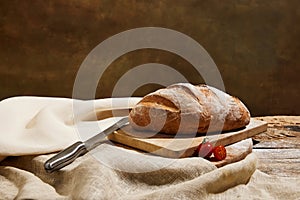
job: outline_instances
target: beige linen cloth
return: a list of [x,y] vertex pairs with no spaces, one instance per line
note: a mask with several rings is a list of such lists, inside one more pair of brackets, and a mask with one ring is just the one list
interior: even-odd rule
[[0,167],[0,199],[300,199],[300,180],[296,179],[269,176],[256,169],[257,159],[253,153],[249,155],[243,160],[223,167],[217,168],[205,159],[199,158],[170,159],[139,153],[135,151],[115,146],[109,143],[101,145],[91,152],[82,157],[78,158],[75,162],[59,171],[51,173],[44,172],[43,163],[53,155],[55,151],[63,149],[77,140],[86,139],[111,124],[112,120],[93,121],[90,116],[107,109],[116,108],[127,108],[135,104],[140,98],[103,99],[91,101],[83,101],[60,98],[32,97],[15,97],[0,101],[0,154],[1,158]]

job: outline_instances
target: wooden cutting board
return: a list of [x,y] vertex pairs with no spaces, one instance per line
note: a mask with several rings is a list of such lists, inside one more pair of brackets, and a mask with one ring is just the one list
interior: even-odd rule
[[115,142],[119,143],[147,152],[157,155],[165,157],[174,158],[179,158],[188,157],[192,156],[194,152],[198,145],[202,142],[205,137],[212,143],[215,145],[222,145],[226,146],[240,141],[251,137],[259,133],[263,132],[267,130],[267,123],[262,121],[251,118],[250,122],[245,128],[238,130],[212,135],[214,134],[201,135],[197,136],[193,135],[177,136],[172,136],[160,133],[153,135],[153,133],[147,132],[141,132],[133,130],[129,125],[109,135],[109,139]]

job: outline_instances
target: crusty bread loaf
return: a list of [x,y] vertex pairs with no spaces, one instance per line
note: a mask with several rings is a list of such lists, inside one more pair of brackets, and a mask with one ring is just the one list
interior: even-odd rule
[[240,128],[246,126],[250,120],[250,114],[247,108],[240,100],[225,93],[215,88],[205,85],[201,85],[195,86],[188,83],[178,83],[156,91],[145,96],[131,111],[129,115],[130,123],[133,128],[137,130],[160,132],[168,134],[186,133],[189,134],[199,132],[197,133],[202,133],[220,131],[227,131]]

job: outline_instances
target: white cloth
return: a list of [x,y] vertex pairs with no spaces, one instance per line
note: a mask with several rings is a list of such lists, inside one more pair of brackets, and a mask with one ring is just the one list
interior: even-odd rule
[[[63,98],[33,97],[14,97],[0,101],[0,120],[1,124],[0,129],[0,156],[4,157],[11,155],[15,156],[24,155],[29,155],[53,152],[64,148],[75,141],[81,140],[85,137],[84,133],[78,133],[79,129],[83,127],[82,123],[90,127],[97,127],[98,121],[93,121],[86,118],[105,110],[118,109],[123,109],[131,107],[138,102],[141,98],[127,98],[105,99],[86,101],[75,100]],[[92,134],[86,130],[86,134],[91,134]],[[107,126],[107,124],[102,125]]]
[[[95,159],[91,153],[79,158],[75,162],[61,170],[50,174],[46,172],[43,167],[44,162],[55,154],[45,155],[62,149],[81,138],[85,131],[97,131],[87,127],[94,123],[105,125],[110,121],[97,122],[90,119],[92,115],[108,109],[129,108],[141,99],[137,98],[103,99],[92,101],[83,101],[59,98],[33,97],[14,97],[0,102],[0,156],[7,158],[0,162],[0,199],[297,199],[300,195],[300,180],[274,177],[263,173],[256,169],[257,158],[253,153],[247,156],[244,160],[218,168],[205,159],[199,158],[170,159],[138,153],[134,151],[106,144],[100,145],[94,152],[116,152],[110,163],[102,163]],[[146,160],[142,164],[134,160]],[[134,169],[141,172],[135,174]],[[77,116],[74,120],[74,110]]]

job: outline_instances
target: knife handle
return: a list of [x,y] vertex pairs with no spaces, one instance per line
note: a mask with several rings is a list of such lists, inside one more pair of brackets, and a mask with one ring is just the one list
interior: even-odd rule
[[46,171],[50,173],[51,172],[58,170],[73,162],[76,158],[83,155],[88,152],[83,142],[79,141],[66,148],[66,149],[60,152],[45,162],[44,167]]

